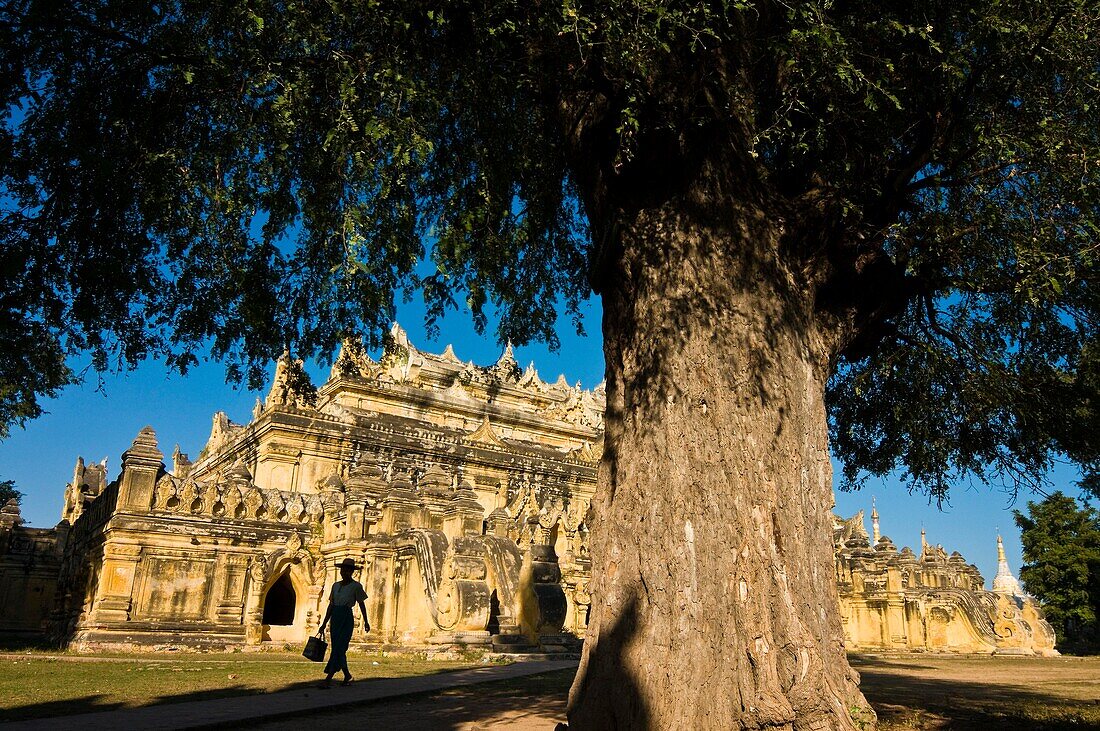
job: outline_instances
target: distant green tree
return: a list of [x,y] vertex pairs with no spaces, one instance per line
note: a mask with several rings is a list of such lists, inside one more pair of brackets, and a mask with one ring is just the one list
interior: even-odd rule
[[15,484],[13,480],[2,480],[0,483],[0,507],[6,504],[9,500],[14,499],[21,501],[23,494],[15,488]]
[[1040,502],[1028,502],[1028,515],[1014,510],[1016,522],[1022,532],[1024,566],[1019,571],[1026,590],[1038,598],[1057,635],[1059,645],[1071,648],[1091,645],[1095,650],[1098,637],[1100,610],[1100,513],[1089,506],[1079,506],[1076,501],[1060,492],[1056,492]]

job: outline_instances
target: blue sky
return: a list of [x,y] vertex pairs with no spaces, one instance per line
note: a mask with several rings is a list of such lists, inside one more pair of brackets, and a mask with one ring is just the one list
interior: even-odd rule
[[[23,516],[34,526],[51,527],[59,518],[64,487],[71,477],[77,455],[96,462],[107,456],[110,478],[116,477],[121,456],[141,428],[149,424],[156,429],[161,448],[168,459],[176,443],[194,458],[208,439],[213,412],[224,410],[233,421],[247,422],[258,393],[234,389],[224,383],[224,366],[215,362],[201,364],[185,377],[169,373],[161,362],[148,362],[134,372],[104,378],[103,389],[98,391],[94,373],[83,386],[67,387],[59,398],[46,404],[48,414],[12,432],[10,439],[0,443],[0,479],[13,479],[24,494]],[[984,486],[956,485],[949,503],[939,509],[920,494],[910,495],[897,480],[869,480],[863,491],[837,494],[837,514],[847,517],[864,508],[869,516],[872,496],[876,497],[883,532],[899,545],[919,546],[919,533],[923,524],[929,541],[960,552],[980,569],[989,585],[996,569],[996,536],[999,528],[1013,572],[1018,572],[1021,561],[1019,536],[1010,509],[1023,506],[1031,496],[1023,495],[1015,506],[1006,494]],[[544,381],[555,381],[559,373],[589,389],[604,379],[598,302],[591,302],[585,313],[586,338],[576,336],[567,322],[558,329],[563,345],[555,354],[540,344],[515,349],[521,367],[533,361]],[[483,365],[496,361],[502,349],[490,336],[478,337],[465,313],[452,313],[441,322],[440,338],[429,341],[423,331],[423,308],[416,302],[399,307],[398,317],[415,345],[439,353],[451,342],[459,358]],[[1064,468],[1051,475],[1054,487],[1076,496],[1074,469]],[[317,384],[326,380],[330,363],[308,366]]]

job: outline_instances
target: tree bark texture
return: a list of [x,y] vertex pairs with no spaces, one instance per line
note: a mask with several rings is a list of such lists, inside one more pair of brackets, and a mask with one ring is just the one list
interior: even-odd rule
[[602,293],[607,380],[606,442],[592,518],[593,603],[582,663],[570,695],[570,729],[854,729],[872,726],[874,717],[857,687],[858,677],[847,663],[838,611],[831,534],[832,487],[823,396],[835,339],[815,314],[812,294],[781,251],[782,222],[760,210],[696,188],[658,208],[641,211],[622,227]]

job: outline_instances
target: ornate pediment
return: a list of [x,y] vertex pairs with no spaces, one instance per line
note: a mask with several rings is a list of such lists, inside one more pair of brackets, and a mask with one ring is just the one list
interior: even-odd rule
[[395,321],[387,337],[380,364],[383,374],[389,379],[397,383],[403,383],[415,381],[425,363],[425,359],[410,341],[405,330]]
[[378,372],[381,366],[368,356],[359,340],[349,338],[342,342],[340,351],[331,371],[331,378],[353,377],[373,378]]
[[463,441],[470,444],[488,445],[503,448],[508,445],[494,430],[487,416],[484,416],[482,422],[478,428],[464,437]]
[[451,344],[448,344],[439,359],[455,364],[462,364],[462,361],[457,356]]

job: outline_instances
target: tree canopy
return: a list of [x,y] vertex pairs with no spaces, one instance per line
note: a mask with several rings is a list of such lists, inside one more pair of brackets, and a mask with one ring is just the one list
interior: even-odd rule
[[13,499],[17,502],[21,501],[23,494],[17,489],[13,480],[0,480],[0,508]]
[[0,420],[23,419],[70,377],[64,356],[89,350],[100,369],[158,354],[183,371],[208,350],[254,384],[284,345],[305,356],[329,353],[342,338],[384,333],[397,296],[424,296],[430,321],[464,302],[480,329],[496,314],[499,339],[554,341],[555,323],[593,290],[602,297],[608,398],[599,488],[590,505],[593,568],[590,622],[568,716],[578,727],[853,728],[866,707],[842,651],[828,530],[831,493],[827,430],[848,482],[896,470],[940,498],[961,474],[1025,485],[1064,455],[1097,483],[1097,231],[1100,226],[1100,9],[1085,0],[932,0],[920,3],[628,0],[330,0],[168,0],[0,0],[0,178],[3,314],[0,337],[23,348],[0,363]]
[[1022,532],[1024,565],[1020,572],[1026,590],[1036,596],[1042,604],[1047,618],[1055,629],[1061,647],[1097,649],[1100,643],[1100,515],[1089,505],[1079,506],[1075,500],[1058,491],[1041,501],[1028,503],[1026,514],[1015,510],[1015,520]]
[[1100,11],[1087,2],[780,3],[776,2],[436,2],[373,0],[319,3],[230,0],[183,2],[10,0],[0,5],[0,198],[3,202],[0,335],[15,354],[0,361],[0,424],[38,415],[42,399],[72,378],[65,356],[91,351],[97,369],[127,365],[156,354],[183,371],[208,349],[254,383],[286,343],[303,356],[329,352],[343,337],[381,337],[397,297],[424,294],[432,315],[464,302],[481,328],[495,310],[501,339],[552,341],[558,311],[575,317],[580,300],[606,284],[606,261],[624,221],[684,189],[706,160],[721,154],[749,194],[784,228],[784,248],[840,337],[830,394],[833,447],[849,481],[901,468],[913,483],[943,495],[951,478],[970,473],[1027,482],[1062,454],[1091,472],[1097,467],[1097,227],[1100,222]]

